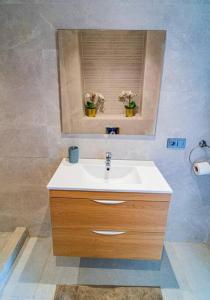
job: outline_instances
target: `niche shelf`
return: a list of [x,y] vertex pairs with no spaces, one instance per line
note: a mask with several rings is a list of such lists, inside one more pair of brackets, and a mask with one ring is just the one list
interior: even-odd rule
[[[58,47],[60,86],[61,116],[62,133],[71,133],[104,134],[107,127],[120,127],[120,134],[144,135],[155,135],[155,130],[161,79],[166,31],[140,30],[76,30],[67,29],[63,30],[58,30]],[[85,116],[84,103],[84,94],[91,91],[99,92],[105,96],[105,102],[104,113],[97,112],[96,117],[92,118]],[[118,101],[118,97],[122,90],[131,90],[138,95],[135,99],[138,108],[137,113],[134,117],[126,118],[124,114],[124,104]]]

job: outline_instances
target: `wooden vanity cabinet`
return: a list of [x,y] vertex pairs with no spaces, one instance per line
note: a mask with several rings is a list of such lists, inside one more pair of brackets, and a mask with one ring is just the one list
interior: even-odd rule
[[53,251],[55,256],[74,256],[87,257],[110,258],[139,259],[157,260],[161,259],[165,230],[170,199],[171,194],[140,193],[107,192],[50,190],[50,203],[52,230]]

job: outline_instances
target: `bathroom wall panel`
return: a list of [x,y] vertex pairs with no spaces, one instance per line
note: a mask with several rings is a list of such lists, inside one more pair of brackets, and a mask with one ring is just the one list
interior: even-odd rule
[[[190,150],[202,138],[210,139],[209,83],[209,66],[210,62],[209,49],[210,32],[209,27],[210,14],[208,1],[126,1],[90,1],[78,0],[74,2],[66,1],[51,4],[46,0],[33,3],[21,1],[12,1],[2,0],[0,6],[1,15],[0,22],[0,130],[16,128],[21,136],[21,129],[35,128],[27,139],[19,138],[27,151],[22,152],[19,144],[17,154],[15,149],[19,140],[14,138],[11,142],[10,132],[3,142],[7,144],[0,153],[1,160],[0,173],[0,230],[12,230],[17,226],[27,226],[31,235],[49,235],[50,219],[47,211],[48,195],[44,193],[45,185],[62,158],[67,155],[67,148],[71,145],[79,145],[82,158],[104,158],[105,151],[112,151],[113,158],[126,159],[154,160],[174,190],[173,199],[171,203],[167,228],[166,239],[174,241],[202,241],[207,239],[209,228],[210,204],[210,187],[208,179],[194,177],[187,159]],[[77,136],[61,135],[59,104],[56,32],[58,28],[132,29],[141,30],[151,29],[158,30],[162,29],[167,30],[167,36],[163,75],[155,139],[147,136],[112,137],[75,135]],[[173,151],[165,148],[167,137],[179,137],[187,137],[187,146],[185,150]],[[36,151],[26,145],[34,140]],[[33,174],[29,178],[25,175],[26,169]],[[35,181],[38,191],[33,193]],[[20,180],[16,180],[16,174],[20,174]],[[46,129],[47,137],[44,132],[43,125]],[[39,130],[41,134],[36,138]]]

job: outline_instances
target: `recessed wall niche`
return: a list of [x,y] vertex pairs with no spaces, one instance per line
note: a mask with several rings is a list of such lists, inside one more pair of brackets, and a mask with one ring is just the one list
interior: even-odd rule
[[[68,30],[58,30],[58,47],[60,86],[61,114],[62,133],[102,134],[106,133],[106,127],[120,127],[120,134],[143,135],[155,135],[155,130],[162,72],[164,49],[166,32],[157,30]],[[105,98],[103,111],[97,110],[95,117],[88,117],[85,108],[85,94],[95,92],[102,94]],[[136,94],[134,99],[137,106],[135,109],[135,116],[129,117],[125,117],[125,111],[124,104],[119,100],[119,96],[122,91],[131,91]]]

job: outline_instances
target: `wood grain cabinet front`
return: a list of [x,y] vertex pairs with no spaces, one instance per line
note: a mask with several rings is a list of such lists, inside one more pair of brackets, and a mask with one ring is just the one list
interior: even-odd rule
[[167,219],[170,195],[165,195],[161,198],[161,194],[140,194],[138,195],[129,193],[129,197],[115,193],[89,192],[85,194],[81,192],[61,191],[54,191],[50,196],[50,202],[52,229],[52,234],[54,255],[61,256],[70,256],[116,258],[145,259],[160,259],[162,252],[165,228]]

